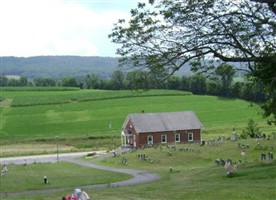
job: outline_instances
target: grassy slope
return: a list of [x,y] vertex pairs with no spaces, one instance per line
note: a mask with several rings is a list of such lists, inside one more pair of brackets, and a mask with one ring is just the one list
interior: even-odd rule
[[[260,162],[259,156],[262,152],[266,153],[271,151],[275,154],[275,140],[261,140],[257,141],[250,139],[246,140],[241,140],[237,142],[226,141],[217,145],[209,145],[202,147],[195,144],[189,145],[183,145],[190,150],[185,152],[178,151],[178,146],[176,151],[169,150],[173,152],[171,157],[167,155],[168,148],[158,149],[146,149],[124,155],[128,160],[128,168],[136,168],[161,174],[162,178],[161,180],[147,185],[143,185],[131,188],[131,199],[224,199],[263,199],[267,200],[274,199],[276,194],[276,187],[275,183],[276,179],[276,162]],[[225,177],[226,171],[222,166],[214,167],[214,160],[218,158],[229,159],[236,161],[241,160],[242,164],[238,164],[238,170],[236,175],[232,178]],[[108,191],[93,191],[89,192],[100,199],[110,199],[106,193],[112,194],[113,199],[130,199],[122,195],[124,188],[112,189]],[[101,164],[121,167],[120,163],[121,157],[108,160],[102,161]],[[141,160],[136,156],[141,153],[146,154],[149,158],[154,159],[153,163]],[[246,157],[241,156],[242,149],[238,148],[238,143],[250,145],[246,150]],[[173,171],[179,170],[179,173],[169,172],[169,167],[173,167]]]
[[[233,199],[270,200],[275,199],[276,161],[259,161],[259,154],[263,152],[266,153],[272,151],[275,156],[276,151],[275,146],[275,140],[258,140],[248,139],[235,142],[230,141],[222,142],[217,145],[200,146],[196,144],[189,144],[177,146],[175,151],[168,149],[164,146],[162,149],[158,148],[152,148],[136,151],[123,155],[128,160],[127,165],[121,165],[122,156],[119,156],[102,161],[97,161],[103,165],[124,168],[138,169],[153,172],[161,175],[162,179],[148,184],[118,188],[110,188],[98,190],[86,190],[92,199],[106,200],[141,199],[189,199],[187,200],[202,199],[209,200],[218,199],[235,200]],[[242,160],[242,164],[238,164],[236,176],[230,178],[226,177],[226,170],[221,166],[215,167],[213,161],[218,158],[231,159],[234,161]],[[72,185],[72,190],[66,189],[61,193],[20,197],[20,199],[48,200],[53,199],[59,199],[63,195],[72,192],[74,187]],[[54,178],[58,170],[59,174],[65,166],[53,164],[48,165],[37,165],[44,169],[49,168],[49,175],[54,183],[58,180]],[[35,182],[40,182],[42,181],[40,176],[31,181],[30,177],[37,177],[37,170],[29,171],[28,185],[14,186],[12,187],[28,187]],[[246,149],[246,159],[241,156],[242,149],[238,147],[238,143],[246,144],[250,147]],[[154,162],[140,160],[137,155],[143,153],[149,158],[154,159]],[[75,174],[73,167],[73,176],[84,177],[87,171],[80,170]],[[67,181],[71,178],[70,169],[66,169],[66,173],[61,173]],[[25,180],[25,175],[18,170],[17,175],[21,181]],[[19,199],[17,197],[3,197],[3,200]],[[82,185],[87,180],[84,179],[74,185]],[[186,147],[190,151],[178,151],[182,147]],[[103,180],[109,180],[107,175],[103,172]],[[172,151],[172,156],[168,156],[167,151]],[[70,184],[61,182],[59,183],[66,186]],[[16,168],[24,169],[23,165]],[[169,171],[170,166],[174,172]],[[178,174],[174,171],[179,170]],[[91,162],[95,162],[92,158]],[[36,166],[28,166],[38,168]],[[45,187],[41,183],[40,186]],[[85,159],[89,162],[91,160]]]
[[[234,127],[240,133],[243,127],[245,127],[250,116],[262,127],[261,131],[272,132],[273,128],[266,125],[265,120],[261,118],[259,106],[254,105],[251,107],[249,103],[241,100],[220,98],[212,96],[206,96],[190,95],[184,92],[178,91],[153,90],[145,93],[134,93],[130,91],[120,91],[82,90],[75,91],[2,91],[2,96],[6,97],[7,102],[2,102],[1,113],[1,145],[5,145],[3,149],[9,148],[6,145],[14,144],[13,149],[22,149],[22,145],[18,145],[23,142],[31,143],[33,147],[43,144],[55,145],[55,139],[58,134],[60,139],[61,151],[75,150],[79,149],[82,150],[93,147],[97,148],[105,144],[112,143],[109,138],[114,135],[116,143],[120,143],[120,133],[123,122],[128,113],[146,112],[161,112],[170,111],[193,110],[198,116],[205,128],[203,132],[203,138],[216,138],[220,135],[229,135]],[[14,98],[18,102],[24,102],[29,106],[9,106],[10,104],[17,105],[22,105],[14,103]],[[110,132],[108,124],[112,121],[112,129]],[[54,150],[42,149],[46,153]],[[97,141],[93,139],[98,137],[102,139]],[[71,103],[62,103],[67,101]],[[69,99],[76,99],[73,101]]]
[[[1,192],[17,192],[29,190],[36,190],[58,188],[62,188],[78,186],[87,185],[101,184],[120,181],[132,178],[132,176],[124,174],[105,171],[84,167],[64,162],[57,163],[49,163],[43,164],[39,163],[33,164],[28,164],[27,166],[19,165],[9,165],[8,168],[9,171],[7,175],[1,177],[0,181],[1,187]],[[43,177],[46,175],[50,183],[45,186]]]
[[[1,109],[2,117],[1,135],[3,140],[8,139],[31,139],[55,137],[57,134],[61,137],[72,137],[101,136],[111,134],[108,125],[112,120],[112,127],[114,134],[120,132],[123,121],[128,113],[134,113],[143,111],[148,112],[181,111],[182,110],[193,110],[198,116],[205,127],[205,133],[221,133],[226,130],[230,133],[233,127],[240,128],[245,126],[251,116],[260,126],[265,126],[265,120],[259,115],[260,109],[256,106],[250,107],[248,102],[240,100],[232,100],[209,96],[184,95],[178,96],[162,96],[140,97],[129,97],[82,102],[48,105],[17,107],[5,107]],[[36,91],[31,98],[43,98]],[[52,95],[52,92],[43,92],[44,96],[57,97]],[[26,98],[28,97],[19,95],[12,98]],[[114,97],[111,91],[110,98]],[[97,91],[92,94],[96,96]]]
[[[204,138],[217,138],[220,134],[229,135],[234,126],[240,134],[241,129],[246,125],[248,118],[252,117],[258,124],[262,126],[262,130],[274,131],[275,127],[267,127],[263,118],[259,115],[260,109],[256,106],[251,107],[249,103],[241,100],[233,100],[207,96],[185,95],[166,95],[166,91],[162,91],[162,95],[147,97],[129,97],[125,93],[123,98],[114,97],[114,92],[111,96],[104,90],[106,97],[90,101],[83,101],[84,98],[72,101],[68,103],[21,107],[9,107],[8,103],[1,107],[1,141],[5,144],[20,142],[24,140],[31,141],[38,138],[37,143],[55,145],[54,136],[59,135],[61,139],[60,144],[65,143],[71,138],[77,143],[88,143],[91,147],[92,141],[87,138],[101,137],[105,135],[111,135],[107,125],[112,121],[112,130],[113,134],[119,135],[121,126],[127,114],[133,112],[140,112],[144,110],[148,112],[191,110],[195,111],[205,127]],[[87,191],[92,199],[136,199],[238,199],[274,199],[276,195],[275,191],[275,178],[276,162],[259,162],[259,156],[262,152],[266,153],[272,151],[275,156],[275,140],[262,140],[258,141],[252,140],[244,140],[236,142],[228,142],[221,144],[202,147],[195,144],[185,146],[192,150],[187,152],[173,151],[171,157],[166,156],[168,149],[145,149],[124,155],[128,160],[128,165],[124,167],[134,168],[157,173],[162,176],[162,180],[149,184],[120,188],[111,188],[100,190],[93,190]],[[226,178],[224,167],[213,167],[216,158],[230,158],[235,161],[242,159],[242,164],[238,164],[238,174],[232,178]],[[42,102],[59,101],[65,97],[61,93],[49,92],[42,93],[34,92],[32,100],[42,98]],[[20,199],[29,199],[42,200],[59,199],[67,193],[73,192],[68,190],[61,193],[20,197]],[[122,167],[120,163],[121,156],[100,162],[108,166]],[[12,99],[21,95],[22,100],[29,98],[26,92],[18,94],[14,93],[7,94],[3,92],[6,98]],[[144,153],[151,158],[156,159],[153,163],[142,161],[137,158],[138,153]],[[246,150],[246,159],[240,156],[241,151],[237,143],[249,144],[250,148]],[[54,170],[49,170],[54,174],[58,171],[67,168],[63,166],[57,167],[53,163],[46,167]],[[30,170],[29,176],[34,176],[36,181],[41,181],[35,170]],[[86,170],[79,170],[75,176],[83,177],[87,174]],[[28,179],[28,184],[12,187],[29,187],[35,184]],[[179,173],[169,173],[169,166],[181,171]],[[0,197],[4,200],[18,199],[18,197]],[[78,185],[85,185],[85,179],[81,179]],[[66,172],[65,179],[70,179],[70,172]],[[69,185],[62,181],[58,183],[63,186]],[[68,91],[65,96],[71,93],[75,95],[76,92]],[[103,181],[110,181],[105,175]],[[87,91],[77,91],[78,95]],[[18,172],[18,176],[26,175]],[[88,94],[90,100],[93,94]],[[18,179],[24,181],[27,177]],[[94,93],[102,91],[88,91]],[[18,177],[10,180],[15,181]]]

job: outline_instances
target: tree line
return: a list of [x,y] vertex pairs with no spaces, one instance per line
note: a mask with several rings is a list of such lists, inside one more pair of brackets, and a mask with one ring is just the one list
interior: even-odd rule
[[117,90],[137,90],[144,89],[142,90],[155,89],[167,89],[189,91],[194,94],[205,95],[212,95],[233,98],[239,98],[254,102],[265,102],[266,100],[262,84],[246,77],[236,77],[237,80],[233,79],[235,78],[235,68],[228,64],[220,64],[211,74],[203,73],[195,73],[190,76],[179,76],[173,75],[164,80],[160,81],[157,75],[137,70],[138,71],[125,72],[119,69],[114,71],[109,79],[103,79],[98,75],[93,73],[89,74],[82,80],[75,77],[66,77],[58,81],[48,78],[39,77],[29,81],[24,77],[17,79],[10,79],[4,75],[0,75],[0,86],[21,86],[54,87],[58,86],[63,87],[78,87],[82,89],[94,89]]

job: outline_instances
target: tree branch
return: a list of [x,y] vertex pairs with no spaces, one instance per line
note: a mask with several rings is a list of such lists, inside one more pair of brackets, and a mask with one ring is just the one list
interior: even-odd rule
[[251,0],[249,1],[260,3],[266,3],[275,15],[276,15],[276,1],[274,0]]

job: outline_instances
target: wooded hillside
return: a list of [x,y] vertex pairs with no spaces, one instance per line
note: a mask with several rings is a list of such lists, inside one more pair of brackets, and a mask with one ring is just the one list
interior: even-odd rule
[[96,56],[92,57],[70,56],[37,56],[35,57],[0,57],[1,61],[1,74],[6,75],[17,75],[25,77],[29,79],[33,79],[39,77],[49,77],[53,79],[58,79],[69,76],[72,76],[80,78],[92,73],[96,74],[103,78],[110,77],[113,72],[116,68],[118,64],[118,58],[108,57],[98,57]]
[[[65,77],[74,77],[80,80],[84,79],[87,74],[94,74],[98,75],[100,79],[107,79],[111,77],[113,72],[118,68],[119,58],[113,57],[105,57],[93,56],[89,57],[77,56],[37,56],[33,57],[0,57],[1,75],[12,76],[17,76],[26,77],[29,81],[39,77],[50,78],[56,80],[60,80]],[[180,70],[174,74],[180,76],[186,75],[187,76],[192,75],[191,68],[188,64]],[[239,63],[231,63],[235,68],[239,69],[244,67]],[[126,67],[127,70],[130,67]]]

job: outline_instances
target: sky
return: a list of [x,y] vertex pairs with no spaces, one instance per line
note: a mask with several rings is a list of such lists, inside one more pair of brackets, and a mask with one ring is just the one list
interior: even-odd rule
[[112,57],[117,56],[115,53],[118,45],[111,42],[107,35],[111,33],[115,23],[120,19],[129,19],[131,9],[136,7],[138,2],[145,2],[145,0],[0,0],[0,56],[9,56],[24,57],[52,55],[66,55],[89,56],[99,56]]

